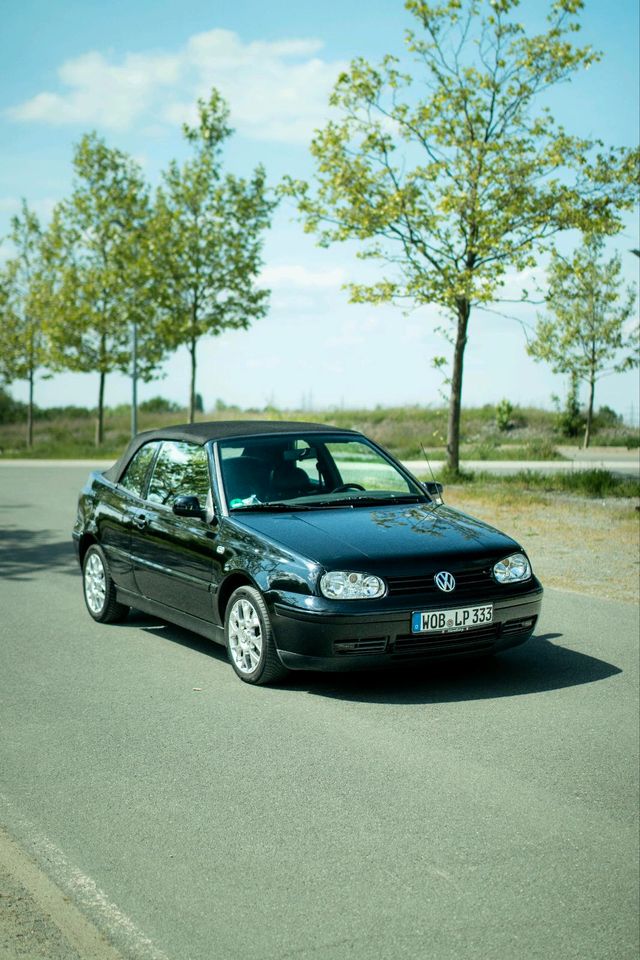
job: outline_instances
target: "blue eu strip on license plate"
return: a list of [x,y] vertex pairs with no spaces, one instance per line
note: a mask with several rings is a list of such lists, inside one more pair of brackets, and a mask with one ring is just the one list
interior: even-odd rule
[[493,604],[484,604],[471,607],[433,611],[421,611],[412,613],[411,633],[454,632],[463,631],[491,623],[493,619]]

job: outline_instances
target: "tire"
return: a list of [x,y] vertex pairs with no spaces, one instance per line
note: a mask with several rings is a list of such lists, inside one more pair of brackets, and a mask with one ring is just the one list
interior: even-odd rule
[[83,591],[86,607],[92,618],[98,622],[105,623],[113,623],[121,621],[126,617],[129,608],[117,601],[115,588],[104,552],[100,546],[93,544],[88,548],[83,561]]
[[279,660],[267,607],[260,592],[252,587],[244,586],[235,590],[229,599],[225,616],[225,639],[228,657],[237,676],[246,683],[263,685],[285,677],[288,671]]

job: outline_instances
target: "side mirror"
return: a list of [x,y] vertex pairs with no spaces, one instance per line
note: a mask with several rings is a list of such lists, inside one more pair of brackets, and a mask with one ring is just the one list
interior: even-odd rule
[[444,488],[442,483],[435,481],[425,481],[422,485],[427,493],[436,504],[443,504],[443,492]]
[[201,519],[205,519],[205,512],[200,505],[198,498],[194,495],[183,495],[175,497],[172,508],[174,514],[178,516],[190,518]]

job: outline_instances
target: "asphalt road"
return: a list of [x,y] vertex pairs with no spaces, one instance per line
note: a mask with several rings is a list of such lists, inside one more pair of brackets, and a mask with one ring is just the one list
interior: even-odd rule
[[126,957],[144,960],[355,960],[536,958],[636,960],[638,948],[638,615],[634,606],[548,591],[538,634],[530,643],[482,665],[352,676],[298,674],[280,688],[251,688],[236,679],[221,649],[177,628],[137,614],[123,626],[97,626],[85,613],[69,535],[85,468],[0,467],[0,824],[93,925]]

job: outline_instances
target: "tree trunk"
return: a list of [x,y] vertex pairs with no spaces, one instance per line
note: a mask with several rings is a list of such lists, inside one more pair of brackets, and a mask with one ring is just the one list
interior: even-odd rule
[[95,445],[100,446],[104,440],[104,390],[106,375],[103,371],[100,374],[98,406],[98,412],[96,422]]
[[31,448],[33,444],[34,394],[34,371],[32,366],[29,371],[29,395],[28,404],[27,427],[27,447]]
[[189,422],[193,423],[195,419],[196,399],[196,349],[197,341],[194,336],[190,343],[191,367],[190,394]]
[[590,443],[594,403],[595,383],[595,379],[592,377],[589,382],[589,398],[585,430],[583,445],[583,449],[588,448]]
[[470,305],[469,300],[458,300],[457,311],[458,315],[457,324],[457,333],[454,349],[449,408],[447,443],[447,466],[452,473],[459,473],[459,457],[461,402],[463,375],[464,352],[467,341],[467,332],[470,313]]

